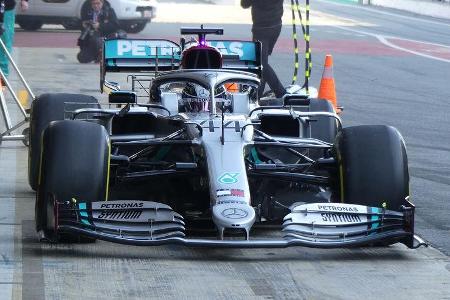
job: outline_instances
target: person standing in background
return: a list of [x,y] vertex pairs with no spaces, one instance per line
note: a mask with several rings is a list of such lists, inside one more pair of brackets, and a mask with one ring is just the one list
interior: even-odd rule
[[[7,49],[11,53],[13,45],[14,39],[15,15],[16,0],[0,0],[0,22],[2,26],[1,31],[1,38]],[[6,53],[0,48],[0,67],[5,77],[9,76],[9,61]],[[28,9],[28,0],[19,0],[21,10],[24,11]],[[4,78],[1,78],[4,87]]]
[[245,9],[251,7],[251,11],[253,24],[252,28],[253,40],[262,42],[262,51],[261,55],[263,68],[263,72],[259,92],[259,99],[263,95],[266,81],[277,98],[281,98],[287,92],[278,78],[275,72],[269,64],[268,58],[272,53],[273,49],[280,34],[282,26],[283,4],[283,0],[241,0],[241,6]]
[[114,10],[108,2],[104,0],[86,0],[82,7],[81,13],[82,27],[83,25],[82,33],[78,41],[78,45],[81,51],[77,54],[77,58],[80,63],[99,62],[101,51],[103,47],[103,41],[105,37],[113,37],[119,32],[119,24]]

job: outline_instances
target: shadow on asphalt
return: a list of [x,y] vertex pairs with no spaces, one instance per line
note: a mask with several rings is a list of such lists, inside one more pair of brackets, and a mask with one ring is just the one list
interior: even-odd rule
[[38,242],[24,246],[36,248],[36,255],[42,255],[52,258],[59,258],[90,259],[93,257],[107,259],[130,259],[161,260],[194,261],[214,262],[218,261],[239,262],[259,262],[266,261],[274,262],[303,261],[307,262],[320,261],[337,261],[341,262],[360,261],[393,261],[398,262],[402,260],[407,261],[411,258],[405,251],[406,248],[402,246],[378,247],[372,247],[353,249],[348,248],[340,249],[308,249],[304,248],[274,249],[234,249],[190,248],[182,246],[168,245],[164,246],[146,247],[120,246],[114,245],[114,249],[107,242],[97,242],[93,244],[39,244]]

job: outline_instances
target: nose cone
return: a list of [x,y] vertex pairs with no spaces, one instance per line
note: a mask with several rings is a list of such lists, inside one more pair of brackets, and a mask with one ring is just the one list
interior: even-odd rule
[[223,230],[228,228],[239,229],[244,229],[247,233],[247,238],[249,232],[255,221],[255,217],[256,215],[254,209],[246,203],[242,203],[230,201],[229,203],[223,203],[217,204],[213,206],[213,220],[222,236]]

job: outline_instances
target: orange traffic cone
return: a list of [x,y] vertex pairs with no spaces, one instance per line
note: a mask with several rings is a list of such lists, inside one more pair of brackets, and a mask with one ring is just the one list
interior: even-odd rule
[[335,83],[333,73],[333,59],[331,55],[326,55],[324,69],[320,85],[319,91],[318,98],[323,99],[330,101],[333,105],[335,110],[339,111],[337,104],[337,99],[336,94]]

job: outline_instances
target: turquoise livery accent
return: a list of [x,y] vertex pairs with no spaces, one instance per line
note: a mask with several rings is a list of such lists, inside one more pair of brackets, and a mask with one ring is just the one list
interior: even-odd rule
[[[238,41],[216,40],[210,40],[205,43],[209,46],[217,48],[221,53],[221,54],[225,56],[229,55],[233,55],[237,56],[239,61],[257,63],[256,52],[257,54],[256,47],[257,43],[250,41]],[[198,45],[196,42],[190,42],[186,44],[186,48]]]
[[139,40],[117,39],[105,41],[105,60],[116,59],[172,59],[179,60],[181,50],[180,46],[173,42],[165,40]]
[[239,55],[239,60],[244,61],[256,61],[256,50],[254,42],[242,41],[210,41],[206,43],[209,44],[213,47],[217,48],[223,55]]
[[81,219],[81,222],[86,225],[91,225],[88,220],[84,219]]
[[[372,223],[372,229],[375,229],[379,227],[380,225],[380,223],[375,221],[379,221],[380,220],[379,215],[372,215],[371,217],[371,221],[375,223]],[[381,213],[381,209],[372,207],[371,209],[371,213],[377,214]]]
[[235,184],[239,181],[237,177],[239,176],[239,173],[231,173],[227,172],[227,173],[222,174],[218,180],[219,183],[224,184]]
[[[86,203],[79,203],[80,216],[86,218],[88,218],[87,209]],[[89,225],[91,225],[89,221],[85,219],[81,218],[81,222],[84,224]]]
[[[79,206],[80,212],[80,214],[82,217],[86,217],[87,219],[88,215],[86,209],[87,209],[86,207],[86,203],[80,203]],[[83,211],[80,210],[85,210]]]
[[[195,41],[187,42],[183,48],[176,43],[168,40],[146,39],[113,39],[104,41],[103,61],[102,62],[104,67],[101,80],[104,82],[106,73],[109,72],[171,71],[180,69],[182,60],[182,55],[183,51],[192,47],[205,47],[200,45]],[[222,68],[227,69],[253,72],[253,73],[261,74],[261,66],[260,57],[261,45],[259,42],[245,41],[221,40],[211,40],[206,42],[209,46],[215,47],[223,55]]]

